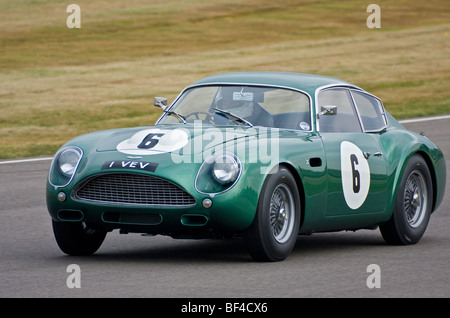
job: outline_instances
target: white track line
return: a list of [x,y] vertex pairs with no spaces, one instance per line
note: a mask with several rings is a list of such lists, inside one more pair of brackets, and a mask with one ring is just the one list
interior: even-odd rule
[[3,164],[8,164],[23,163],[27,162],[44,161],[51,160],[54,158],[52,157],[44,157],[46,158],[41,158],[23,159],[18,160],[4,161],[0,161],[0,165]]
[[449,119],[450,117],[450,115],[445,115],[441,116],[430,117],[422,118],[410,119],[404,120],[400,120],[398,121],[402,124],[407,123],[411,123],[427,121],[437,120],[444,119]]
[[[398,121],[402,124],[407,123],[412,123],[419,122],[436,120],[445,119],[450,119],[450,115],[445,115],[441,116],[430,117],[413,119],[401,120]],[[48,161],[53,159],[53,157],[44,157],[42,158],[22,159],[17,160],[5,161],[0,161],[0,165],[5,164],[12,164],[29,162],[42,161]]]

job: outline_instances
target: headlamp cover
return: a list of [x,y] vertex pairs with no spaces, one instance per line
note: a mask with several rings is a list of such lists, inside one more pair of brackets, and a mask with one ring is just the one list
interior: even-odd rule
[[77,169],[83,155],[83,152],[80,148],[72,146],[67,147],[63,147],[56,153],[52,163],[49,175],[49,181],[55,188],[67,186],[71,181]]

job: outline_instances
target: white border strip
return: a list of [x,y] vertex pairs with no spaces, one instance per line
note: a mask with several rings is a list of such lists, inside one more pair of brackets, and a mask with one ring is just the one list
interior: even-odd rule
[[420,122],[436,120],[445,119],[450,119],[450,115],[444,115],[442,116],[430,117],[424,118],[420,118],[404,120],[400,120],[398,121],[402,124],[407,123],[411,123]]
[[54,158],[52,157],[44,157],[46,158],[42,158],[24,159],[17,160],[5,161],[0,161],[0,165],[3,164],[9,164],[22,163],[27,162],[44,161],[51,160]]

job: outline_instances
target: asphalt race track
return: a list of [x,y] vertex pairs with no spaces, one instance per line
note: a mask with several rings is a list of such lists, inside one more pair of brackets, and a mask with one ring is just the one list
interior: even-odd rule
[[[389,246],[385,244],[378,230],[367,230],[299,236],[295,249],[285,261],[276,263],[258,263],[252,261],[239,240],[222,241],[218,240],[180,240],[159,236],[152,237],[135,234],[122,235],[115,231],[109,234],[99,251],[91,257],[72,257],[61,253],[54,239],[45,202],[45,183],[50,160],[32,162],[0,163],[0,298],[19,297],[191,297],[242,297],[246,298],[285,297],[450,297],[450,233],[450,173],[447,174],[446,198],[437,211],[433,214],[426,233],[418,244],[411,246]],[[404,124],[408,128],[418,132],[422,131],[444,151],[447,162],[447,170],[450,170],[450,118]],[[79,265],[80,288],[69,288],[73,271],[68,266],[72,264]],[[379,288],[368,288],[368,282],[379,282]],[[370,264],[379,265],[379,271],[370,271]],[[374,273],[379,273],[376,280],[372,279]]]

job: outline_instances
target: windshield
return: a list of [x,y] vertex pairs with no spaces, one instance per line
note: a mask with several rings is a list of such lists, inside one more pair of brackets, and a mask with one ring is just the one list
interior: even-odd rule
[[308,96],[298,91],[288,89],[272,87],[246,86],[222,85],[224,86],[202,86],[191,88],[185,91],[167,113],[163,114],[158,124],[184,123],[180,116],[187,123],[193,123],[199,121],[203,124],[216,125],[237,125],[258,126],[305,130],[311,130],[310,103]]

